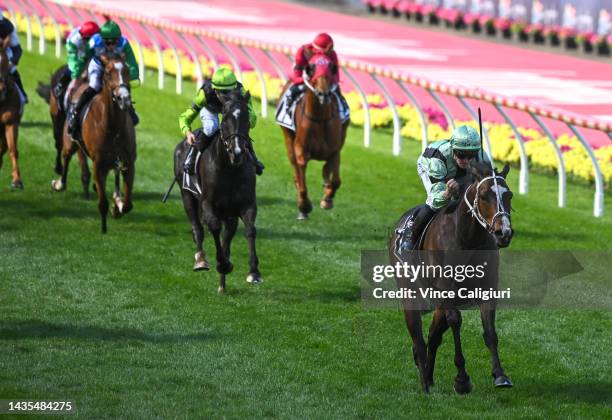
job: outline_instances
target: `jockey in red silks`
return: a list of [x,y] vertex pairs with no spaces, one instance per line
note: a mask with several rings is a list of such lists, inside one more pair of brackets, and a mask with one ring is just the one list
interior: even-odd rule
[[330,35],[326,33],[320,33],[315,38],[312,43],[302,45],[296,52],[293,70],[291,77],[292,85],[287,89],[285,106],[288,110],[292,107],[293,103],[305,89],[304,83],[303,72],[307,69],[310,59],[317,54],[323,54],[327,56],[332,63],[331,67],[333,71],[331,83],[338,86],[335,92],[338,98],[341,110],[345,110],[348,120],[348,106],[339,89],[339,69],[338,58],[334,49],[334,42]]

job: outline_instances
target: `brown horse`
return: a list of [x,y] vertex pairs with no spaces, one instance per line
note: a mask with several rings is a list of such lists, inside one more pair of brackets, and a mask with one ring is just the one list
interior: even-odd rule
[[312,159],[325,161],[323,169],[324,195],[319,206],[324,209],[331,209],[333,205],[333,198],[341,183],[340,174],[340,153],[345,141],[348,120],[345,124],[341,123],[338,105],[334,91],[339,87],[331,82],[334,69],[330,60],[324,55],[315,55],[310,60],[309,73],[310,79],[305,81],[306,91],[303,97],[296,106],[295,113],[295,132],[285,127],[281,127],[283,132],[289,160],[294,169],[294,180],[298,194],[298,220],[308,219],[308,215],[312,210],[312,205],[308,195],[306,181],[306,170],[308,161]]
[[18,164],[18,130],[21,118],[22,106],[19,92],[17,86],[10,76],[10,63],[6,52],[9,47],[10,37],[6,37],[4,41],[0,46],[0,167],[1,169],[3,156],[8,151],[11,159],[12,167],[12,175],[11,188],[23,189],[23,185]]
[[[491,276],[487,276],[486,286],[497,289],[498,279],[499,248],[509,246],[513,234],[510,217],[512,194],[506,183],[505,179],[509,171],[507,164],[501,172],[494,172],[488,164],[478,163],[472,168],[472,182],[465,188],[459,201],[454,202],[436,214],[425,231],[418,247],[422,251],[443,251],[434,253],[422,253],[427,263],[438,263],[453,252],[460,253],[462,259],[461,264],[477,265],[476,261],[485,253]],[[427,393],[432,385],[436,354],[444,333],[448,328],[452,330],[455,348],[454,361],[458,371],[454,384],[455,391],[461,394],[470,392],[472,388],[471,382],[465,368],[465,361],[462,351],[460,333],[462,318],[458,308],[477,304],[480,310],[485,344],[491,353],[492,363],[492,373],[496,387],[511,387],[512,383],[502,369],[498,353],[498,339],[495,327],[495,300],[449,300],[436,302],[427,342],[423,339],[421,315],[426,311],[410,300],[404,301],[404,316],[413,344],[413,356],[419,372],[423,391]],[[403,216],[389,242],[389,253],[391,265],[407,259],[398,256],[397,247],[401,240],[401,227],[407,225],[406,220],[413,213],[412,209]]]
[[[63,104],[59,103],[63,100],[65,89],[60,98],[56,97],[53,92],[55,87],[66,70],[68,65],[63,65],[52,74],[50,84],[45,84],[39,81],[38,86],[36,90],[40,97],[44,99],[49,105],[49,110],[52,123],[56,152],[55,165],[54,169],[57,174],[61,175],[63,170],[62,157],[62,153],[64,137],[64,126],[66,119],[66,110]],[[82,170],[82,181],[84,188],[84,194],[86,198],[90,197],[88,188],[91,174],[87,165],[86,157],[81,149],[78,149],[78,156]],[[86,71],[83,78],[86,78]]]
[[[83,147],[83,152],[93,160],[93,172],[95,185],[98,196],[98,206],[101,218],[102,234],[107,232],[107,217],[109,206],[105,188],[107,175],[111,169],[115,171],[115,190],[113,194],[112,216],[118,218],[132,210],[132,191],[135,173],[136,147],[134,126],[128,112],[131,102],[127,68],[124,55],[107,55],[99,57],[104,67],[104,82],[101,92],[94,97],[89,105],[84,111],[81,127],[81,142],[74,142],[68,132],[65,124],[63,135],[63,168],[60,180],[52,180],[52,188],[57,191],[65,190],[66,186],[69,160],[79,147]],[[76,90],[73,100],[77,98],[87,86],[82,83]],[[120,175],[123,176],[124,189],[122,198],[120,188]],[[88,190],[83,177],[84,189]]]

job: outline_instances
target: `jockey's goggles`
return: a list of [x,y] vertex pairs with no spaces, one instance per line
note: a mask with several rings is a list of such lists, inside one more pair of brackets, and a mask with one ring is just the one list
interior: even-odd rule
[[454,151],[454,156],[461,160],[468,159],[475,159],[478,153],[477,151],[466,151],[456,150],[458,151]]

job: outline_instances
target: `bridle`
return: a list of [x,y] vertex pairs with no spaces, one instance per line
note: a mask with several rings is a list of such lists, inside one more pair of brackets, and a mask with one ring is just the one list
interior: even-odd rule
[[[320,92],[311,84],[307,78],[304,78],[304,83],[307,88],[312,91],[319,101],[320,104],[323,105],[327,99],[331,97],[338,88],[338,84],[334,84],[327,92]],[[337,112],[332,112],[331,116],[322,119],[316,118],[306,112],[305,107],[302,107],[302,115],[312,121],[316,123],[324,123],[334,118]]]
[[[479,181],[476,186],[475,197],[473,201],[473,204],[469,202],[468,193],[473,184],[468,187],[464,193],[464,200],[469,209],[467,213],[471,213],[472,217],[476,219],[482,227],[492,234],[494,233],[494,225],[496,218],[506,216],[510,219],[510,213],[505,210],[499,191],[497,180],[506,180],[501,176],[497,175],[493,175],[484,178]],[[497,211],[492,218],[490,223],[482,215],[479,208],[479,189],[482,183],[491,179],[493,180],[496,199]]]
[[[251,141],[249,136],[240,132],[240,122],[238,118],[236,118],[236,123],[235,130],[227,134],[223,134],[223,129],[220,130],[220,138],[224,145],[227,153],[230,154],[232,151],[232,140],[234,140],[234,148],[233,152],[236,154],[240,154],[243,153],[237,140],[241,140],[246,142]],[[225,117],[240,108],[237,107],[233,108],[229,107],[228,111],[223,115],[223,119],[222,123],[229,120]],[[241,109],[240,111],[248,112],[248,110]]]

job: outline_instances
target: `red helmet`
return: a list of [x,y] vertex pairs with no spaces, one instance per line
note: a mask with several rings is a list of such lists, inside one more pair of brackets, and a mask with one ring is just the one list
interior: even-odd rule
[[319,33],[315,38],[312,44],[315,51],[320,52],[327,52],[333,48],[333,41],[330,35],[326,33]]
[[89,38],[91,37],[100,31],[99,27],[95,22],[91,21],[87,21],[81,25],[79,32],[85,38]]

